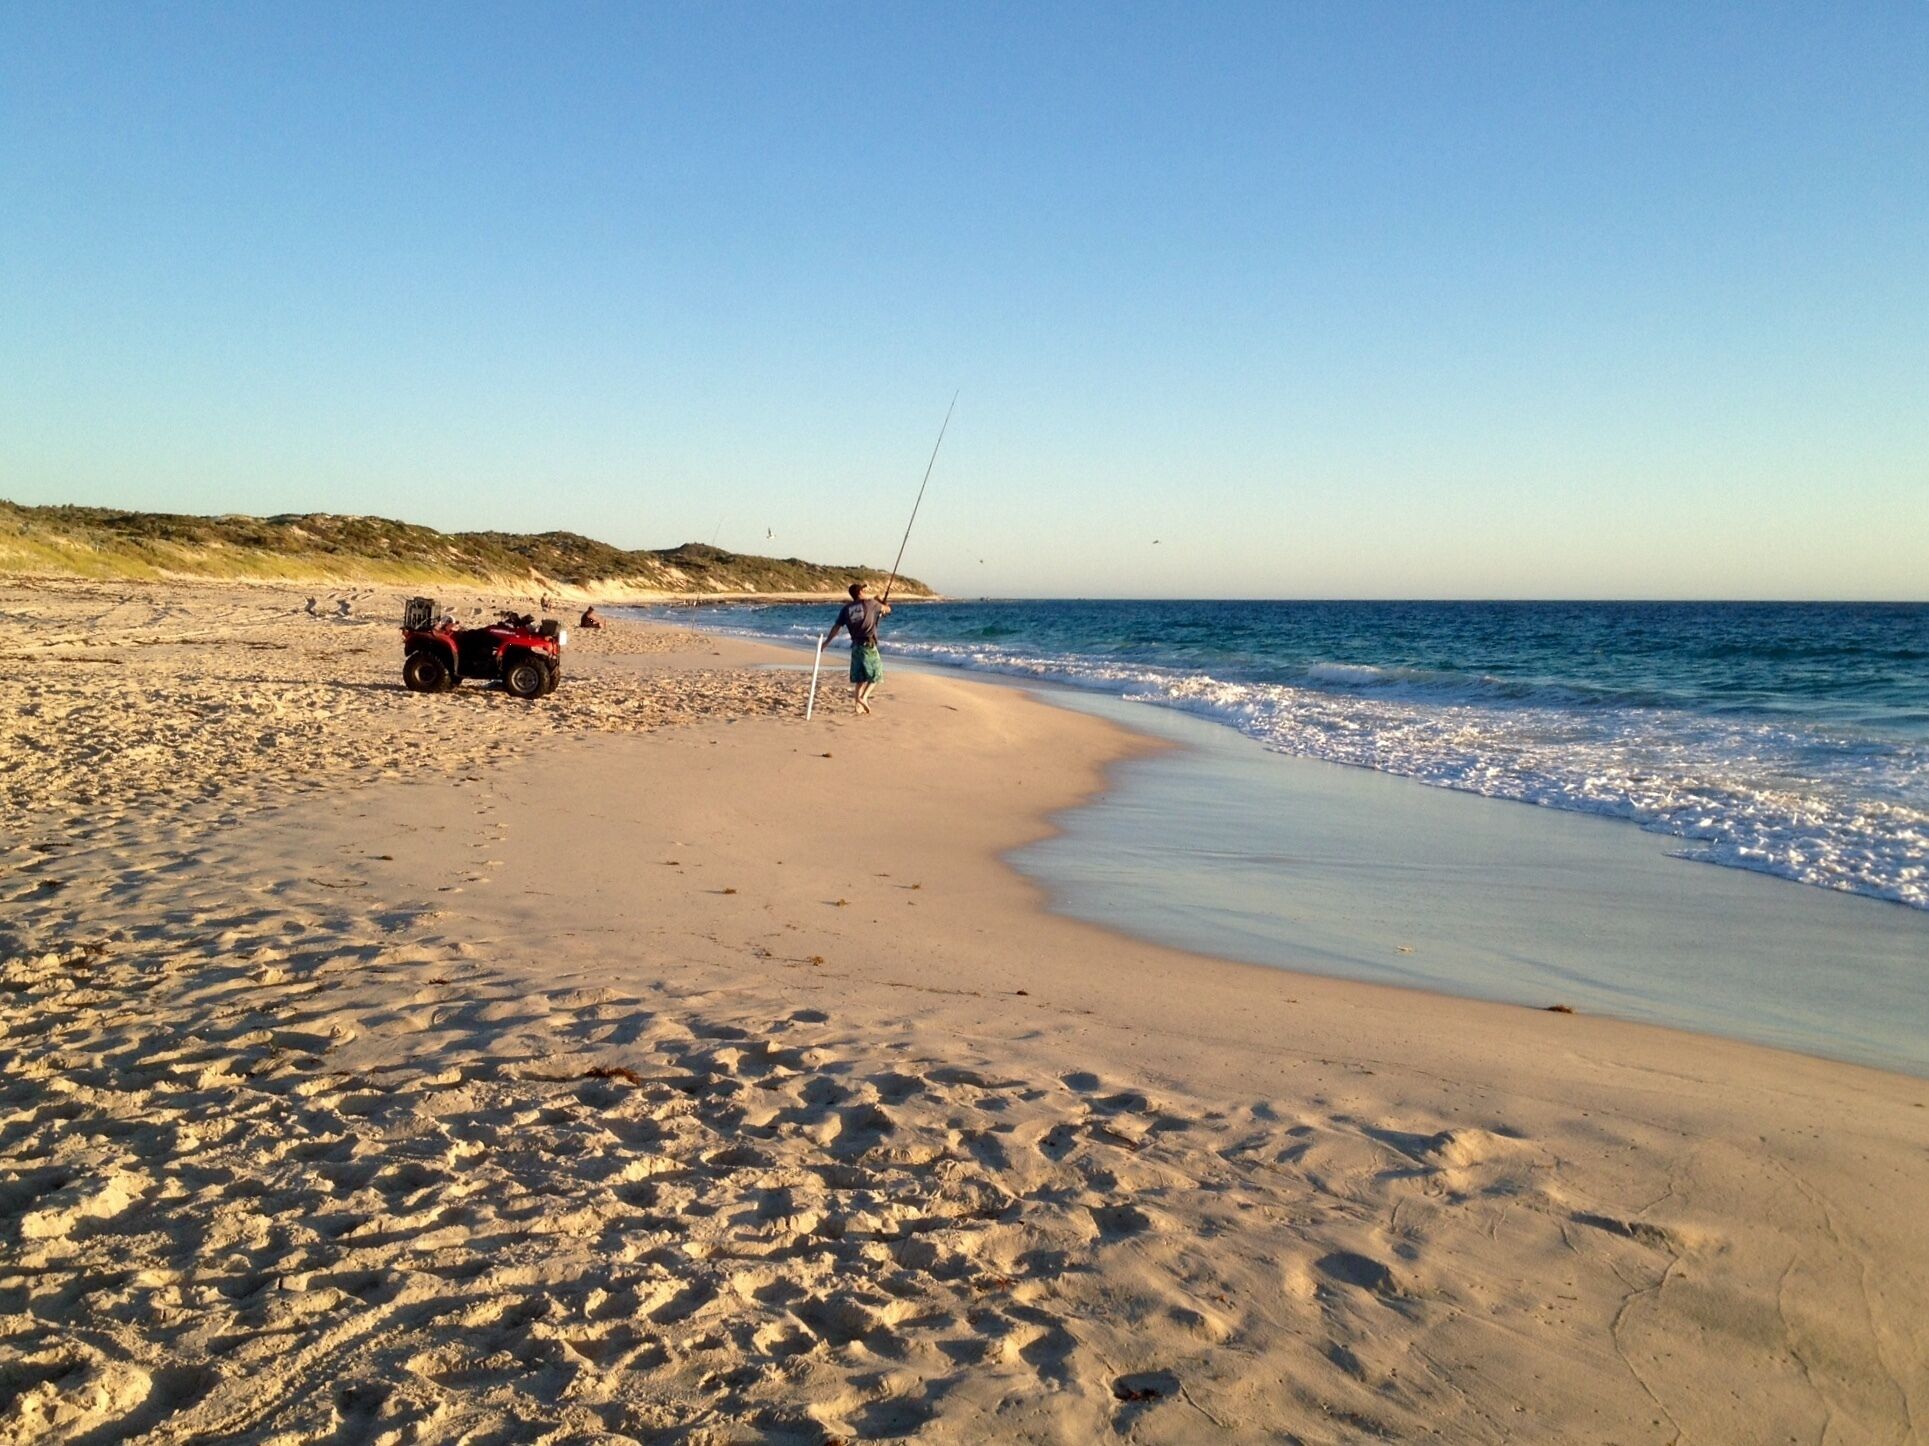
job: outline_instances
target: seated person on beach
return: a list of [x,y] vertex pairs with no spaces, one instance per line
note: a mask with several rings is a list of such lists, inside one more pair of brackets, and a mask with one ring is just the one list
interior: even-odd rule
[[827,646],[841,628],[849,631],[852,643],[850,678],[853,685],[853,701],[858,712],[869,714],[868,698],[881,677],[881,665],[877,644],[879,618],[892,612],[889,605],[874,598],[869,584],[858,582],[850,585],[851,602],[845,605],[823,640]]
[[602,621],[596,614],[593,605],[585,608],[579,621],[579,627],[587,629],[600,629],[604,626]]

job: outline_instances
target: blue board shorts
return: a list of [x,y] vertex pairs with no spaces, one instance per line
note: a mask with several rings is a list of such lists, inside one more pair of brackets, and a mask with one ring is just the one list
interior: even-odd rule
[[878,650],[875,646],[853,647],[851,655],[850,678],[853,684],[876,683],[881,679],[881,662]]

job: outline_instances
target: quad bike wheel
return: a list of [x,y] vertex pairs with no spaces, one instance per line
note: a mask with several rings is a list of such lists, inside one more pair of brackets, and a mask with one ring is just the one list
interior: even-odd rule
[[403,680],[406,687],[412,691],[432,693],[446,691],[455,681],[446,663],[440,655],[430,651],[419,651],[408,655],[403,667]]
[[542,662],[532,657],[523,657],[510,664],[503,673],[503,683],[505,690],[515,697],[523,699],[532,699],[540,696],[548,690],[548,669]]
[[560,684],[561,674],[561,668],[559,664],[552,664],[546,668],[546,682],[544,690],[545,694],[553,693]]

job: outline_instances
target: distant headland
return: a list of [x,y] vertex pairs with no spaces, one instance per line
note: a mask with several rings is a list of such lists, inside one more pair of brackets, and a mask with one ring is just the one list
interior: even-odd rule
[[[384,518],[328,514],[194,516],[75,506],[27,507],[0,500],[0,574],[109,579],[348,582],[541,591],[584,598],[824,595],[842,592],[852,578],[879,575],[885,570],[738,554],[696,541],[661,550],[626,550],[574,533],[441,532],[425,526]],[[929,587],[900,576],[894,589],[905,596],[932,597]]]

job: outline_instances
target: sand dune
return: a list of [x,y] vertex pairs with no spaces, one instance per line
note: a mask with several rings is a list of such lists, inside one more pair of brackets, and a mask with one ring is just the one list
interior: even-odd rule
[[[470,1441],[1289,1440],[1908,1441],[1925,1407],[1924,1250],[1909,1223],[1929,1141],[1921,1082],[1661,1032],[1212,964],[1048,917],[994,856],[1096,783],[1106,760],[1135,746],[1105,726],[961,682],[893,679],[878,720],[797,721],[801,678],[750,667],[764,654],[636,628],[591,641],[564,690],[535,708],[485,692],[424,699],[397,690],[388,598],[66,590],[4,599],[39,668],[0,701],[6,841],[0,908],[0,1436],[22,1440]],[[914,741],[947,767],[900,767]],[[835,806],[863,788],[863,830]]]

